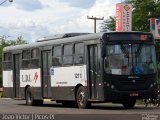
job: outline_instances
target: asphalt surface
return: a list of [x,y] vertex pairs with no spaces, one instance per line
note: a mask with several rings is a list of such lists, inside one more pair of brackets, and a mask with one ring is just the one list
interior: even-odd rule
[[54,120],[86,120],[84,119],[91,120],[160,120],[160,107],[156,107],[152,106],[146,107],[143,105],[136,105],[134,109],[125,109],[121,106],[123,105],[107,103],[109,104],[92,104],[92,107],[89,109],[80,109],[72,107],[64,107],[63,105],[55,103],[56,102],[45,102],[44,105],[40,106],[26,106],[24,100],[3,99],[0,99],[0,120]]

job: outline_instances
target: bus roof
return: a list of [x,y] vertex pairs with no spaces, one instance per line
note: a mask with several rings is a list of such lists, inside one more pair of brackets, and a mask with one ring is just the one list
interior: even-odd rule
[[[8,46],[4,48],[3,49],[4,52],[7,51],[17,50],[26,49],[39,47],[43,46],[47,46],[66,43],[78,42],[82,41],[93,40],[102,38],[102,36],[106,33],[117,33],[117,32],[113,31],[111,32],[106,32],[94,33],[90,34],[86,33],[78,34],[78,36],[64,37],[55,39],[54,37],[53,40],[50,38],[49,37],[49,41],[47,37],[46,40],[44,36],[42,43],[41,41],[40,41],[32,43],[26,44],[17,45],[13,46]],[[148,32],[141,32],[134,31],[130,32],[124,32],[127,33],[150,33]],[[119,32],[118,33],[122,33],[123,32]]]
[[3,49],[4,53],[6,51],[18,50],[32,48],[44,46],[56,45],[57,44],[68,43],[81,41],[85,41],[93,39],[93,40],[99,38],[101,38],[102,34],[103,33],[98,33],[94,34],[90,34],[82,35],[71,37],[64,38],[51,40],[48,41],[48,40],[45,41],[44,39],[43,42],[37,42],[26,44],[17,45],[13,46],[8,46]]
[[89,33],[66,33],[62,34],[59,34],[51,36],[43,37],[37,40],[36,42],[42,42],[47,41],[60,39],[64,38],[73,37],[77,36],[91,34]]

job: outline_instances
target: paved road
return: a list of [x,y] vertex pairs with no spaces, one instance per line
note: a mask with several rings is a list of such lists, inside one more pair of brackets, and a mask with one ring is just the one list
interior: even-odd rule
[[160,108],[154,107],[147,107],[147,108],[142,105],[136,105],[135,109],[127,109],[129,110],[124,109],[121,105],[107,104],[93,104],[91,108],[89,109],[68,108],[65,107],[60,104],[56,104],[55,102],[45,102],[43,106],[26,106],[24,100],[1,99],[0,99],[0,119],[5,120],[9,120],[13,118],[19,120],[20,118],[22,119],[29,120],[27,119],[35,120],[39,120],[43,119],[45,120],[49,120],[54,118],[56,120],[81,120],[85,119],[90,120],[160,120]]

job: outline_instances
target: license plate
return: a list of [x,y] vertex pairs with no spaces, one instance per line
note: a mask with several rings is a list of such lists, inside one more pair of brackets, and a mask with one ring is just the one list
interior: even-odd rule
[[139,94],[137,93],[131,93],[128,95],[132,97],[133,96],[139,96]]

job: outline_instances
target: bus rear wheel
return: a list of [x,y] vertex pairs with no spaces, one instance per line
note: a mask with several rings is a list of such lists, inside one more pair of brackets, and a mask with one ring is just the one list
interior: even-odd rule
[[127,100],[129,101],[125,101],[122,103],[124,108],[126,109],[130,109],[134,108],[136,101],[137,100]]
[[29,86],[26,91],[26,105],[31,106],[35,106],[42,105],[43,104],[43,100],[34,100],[33,95],[32,91],[31,93],[31,88]]
[[82,108],[82,109],[86,108],[90,106],[90,103],[88,102],[87,95],[85,88],[82,86],[80,86],[77,91],[76,98],[76,100],[78,108]]
[[26,91],[26,105],[31,106],[32,106],[34,102],[32,93],[31,92],[31,88],[29,86]]

